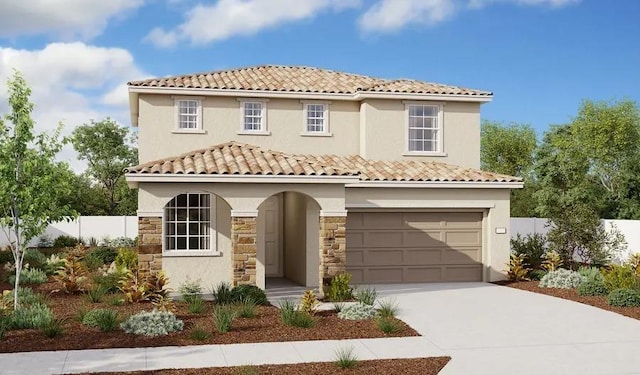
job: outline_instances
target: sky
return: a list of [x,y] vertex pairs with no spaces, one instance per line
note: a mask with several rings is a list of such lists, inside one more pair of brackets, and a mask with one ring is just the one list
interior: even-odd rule
[[[407,78],[493,91],[495,99],[482,107],[482,119],[529,124],[541,134],[552,124],[567,124],[576,113],[582,100],[640,100],[640,1],[628,0],[109,0],[0,0],[0,113],[7,113],[6,81],[14,69],[20,70],[32,88],[38,130],[49,131],[62,122],[67,135],[78,125],[110,116],[125,126],[130,125],[126,82],[130,80],[266,64],[311,66],[392,79]],[[60,155],[76,169],[83,169],[69,146]]]

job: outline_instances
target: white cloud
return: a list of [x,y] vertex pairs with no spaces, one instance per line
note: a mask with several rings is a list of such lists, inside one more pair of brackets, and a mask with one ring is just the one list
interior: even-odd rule
[[0,2],[0,36],[7,37],[51,33],[70,39],[76,37],[87,39],[101,34],[110,19],[142,6],[145,0],[104,0],[100,1],[78,0],[6,0]]
[[282,24],[311,18],[323,11],[331,10],[338,11],[359,5],[361,0],[219,0],[214,5],[197,5],[186,13],[184,22],[172,30],[165,30],[161,28],[155,28],[144,38],[159,47],[170,47],[183,40],[199,45],[240,35],[251,35],[263,30]]
[[527,6],[545,6],[557,8],[578,3],[582,0],[379,0],[362,15],[359,20],[360,29],[366,32],[393,32],[412,24],[418,24],[432,26],[447,20],[452,17],[458,12],[465,10],[478,9],[497,3],[508,3]]
[[[128,94],[125,83],[130,80],[146,76],[135,63],[131,54],[126,50],[119,48],[103,48],[78,42],[74,43],[53,43],[40,50],[27,50],[0,47],[0,114],[7,112],[7,93],[4,83],[13,73],[14,68],[21,71],[32,91],[31,101],[35,104],[34,116],[37,131],[53,131],[60,121],[64,124],[63,134],[69,134],[76,126],[87,122],[91,119],[100,120],[106,117],[111,117],[125,125],[130,124],[128,113]],[[83,169],[83,164],[78,161],[70,148],[66,148],[59,157],[69,162],[75,169]]]
[[420,24],[433,25],[442,22],[453,15],[456,7],[453,0],[381,0],[365,12],[361,17],[359,21],[359,25],[363,31],[393,31],[398,30],[409,24]]

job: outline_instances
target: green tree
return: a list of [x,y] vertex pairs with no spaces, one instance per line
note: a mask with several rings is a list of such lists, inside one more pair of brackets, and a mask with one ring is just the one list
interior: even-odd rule
[[135,141],[135,137],[131,134],[127,128],[119,126],[115,121],[108,118],[99,122],[92,121],[88,124],[84,124],[78,127],[73,131],[71,139],[74,149],[79,153],[79,159],[87,161],[88,165],[87,174],[101,186],[107,202],[105,215],[128,215],[135,214],[135,208],[137,204],[137,191],[128,189],[124,180],[123,168],[137,164],[137,148],[130,145]]
[[535,131],[528,125],[512,123],[507,125],[497,122],[483,121],[481,131],[481,168],[488,171],[520,177],[524,179],[524,188],[511,190],[511,217],[526,217],[535,215],[535,201],[532,197],[537,187],[537,182],[532,172],[534,163],[534,152],[537,146],[537,137]]
[[19,307],[17,292],[19,286],[25,251],[28,243],[34,238],[40,235],[51,222],[73,218],[76,214],[66,205],[61,205],[58,197],[68,193],[69,185],[64,173],[59,173],[69,169],[66,164],[55,161],[55,157],[62,147],[62,143],[59,139],[60,128],[51,136],[44,133],[36,134],[32,117],[33,105],[30,101],[31,90],[19,72],[15,72],[13,78],[8,80],[9,104],[10,112],[0,120],[0,223],[10,244],[16,267],[16,276],[14,288],[14,307]]

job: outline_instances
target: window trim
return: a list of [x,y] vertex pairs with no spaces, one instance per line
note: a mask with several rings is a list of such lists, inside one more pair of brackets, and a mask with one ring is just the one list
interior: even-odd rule
[[[167,201],[162,210],[162,251],[163,257],[188,257],[211,256],[223,256],[218,245],[217,218],[217,196],[208,192],[200,191],[189,191],[187,192],[180,192]],[[171,250],[167,249],[166,242],[168,236],[166,214],[167,205],[174,199],[183,194],[190,194],[209,195],[210,211],[209,240],[209,244],[210,248],[206,250]]]
[[[326,101],[308,100],[301,100],[303,107],[303,112],[302,131],[300,134],[301,136],[322,137],[330,137],[334,135],[330,131],[330,106],[331,102]],[[323,131],[308,131],[308,107],[311,105],[321,105],[324,107],[323,114]]]
[[[404,149],[403,156],[447,156],[444,150],[444,103],[437,102],[417,101],[403,101],[405,108],[404,112],[405,130]],[[416,105],[436,107],[438,111],[437,120],[438,124],[437,131],[438,129],[437,146],[435,151],[414,151],[409,149],[409,114],[411,106],[418,106]]]
[[[202,134],[206,133],[203,128],[203,123],[202,116],[203,112],[202,107],[203,97],[189,96],[171,96],[174,101],[174,129],[172,133]],[[196,124],[196,128],[191,129],[187,128],[180,128],[180,101],[194,101],[197,103]]]
[[[257,98],[259,99],[251,98],[239,98],[238,100],[240,103],[240,130],[236,133],[239,135],[269,135],[271,134],[268,129],[268,109],[267,104],[268,100]],[[245,106],[249,103],[260,103],[262,106],[262,113],[260,125],[261,126],[260,130],[249,130],[245,129]]]

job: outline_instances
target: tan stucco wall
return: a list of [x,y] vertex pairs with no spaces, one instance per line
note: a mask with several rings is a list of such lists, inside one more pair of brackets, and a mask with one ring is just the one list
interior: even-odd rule
[[288,99],[270,99],[267,103],[267,129],[272,135],[244,135],[238,134],[241,128],[240,102],[234,97],[202,97],[202,114],[204,134],[180,134],[172,133],[175,129],[175,114],[174,101],[170,95],[140,95],[139,104],[139,158],[141,163],[177,155],[232,140],[255,145],[270,149],[292,153],[321,154],[331,153],[345,155],[358,154],[359,146],[359,103],[351,101],[329,101],[329,122],[331,137],[300,136],[303,129],[303,105],[300,100]]
[[307,206],[306,201],[306,197],[300,194],[290,192],[284,194],[284,248],[284,276],[289,279],[299,284],[306,285],[306,273],[307,271],[305,259],[306,241],[306,212]]
[[443,139],[445,156],[402,156],[407,149],[407,141],[405,104],[400,100],[367,100],[362,102],[361,108],[362,118],[359,124],[366,126],[360,129],[361,156],[368,159],[381,160],[394,160],[407,159],[443,162],[473,168],[480,168],[480,103],[447,102],[443,106],[443,118],[444,130]]
[[[504,271],[509,260],[510,246],[510,236],[509,232],[510,218],[510,197],[508,189],[430,189],[408,188],[348,188],[347,193],[347,209],[388,209],[405,210],[426,209],[434,211],[439,211],[451,209],[481,211],[485,213],[483,221],[483,262],[485,266],[485,281],[496,281],[504,279]],[[496,234],[496,228],[506,228],[506,234]]]
[[205,291],[212,286],[223,281],[230,281],[232,276],[231,265],[231,231],[230,208],[226,202],[220,198],[216,198],[216,234],[217,248],[220,252],[220,256],[183,256],[179,257],[163,255],[162,267],[169,279],[169,287],[176,292],[179,286],[189,280],[194,281],[198,280]]

